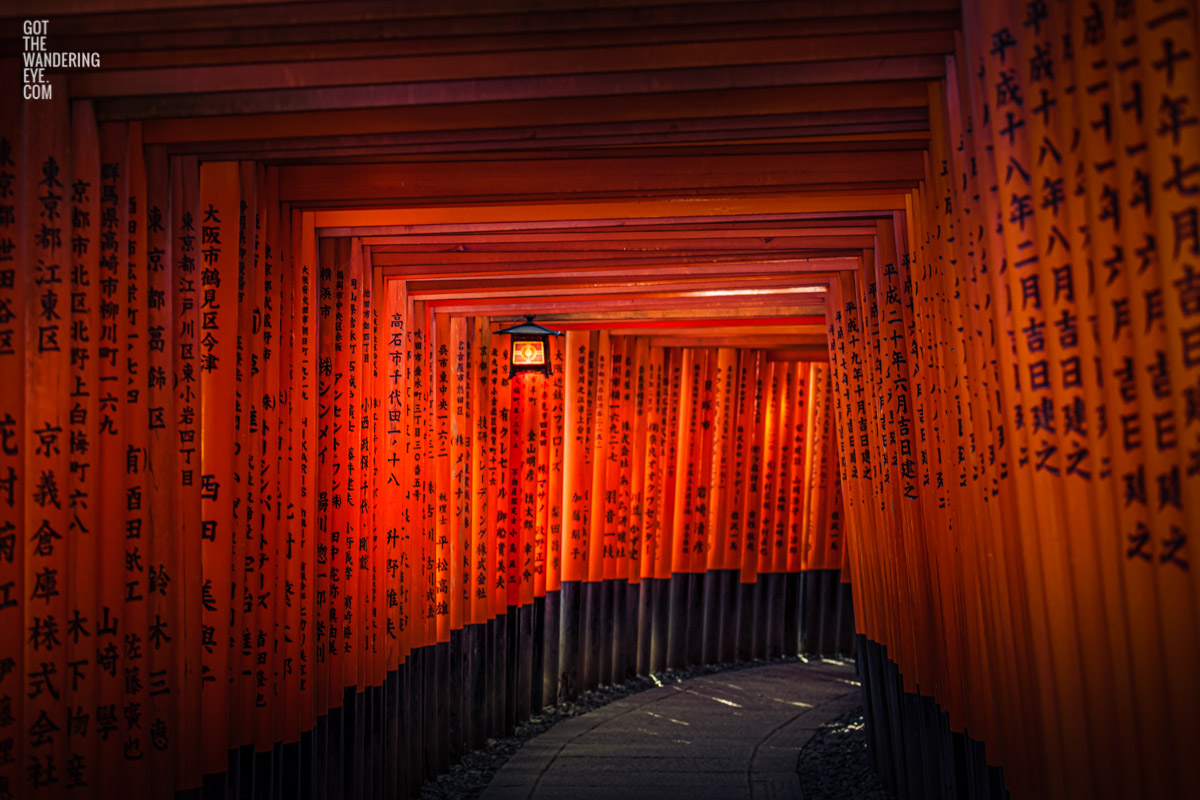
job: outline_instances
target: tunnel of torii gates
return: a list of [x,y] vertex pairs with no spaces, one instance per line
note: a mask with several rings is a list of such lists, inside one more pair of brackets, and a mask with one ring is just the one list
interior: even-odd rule
[[[46,9],[48,50],[100,52],[101,67],[50,72],[51,100],[21,99],[21,8],[4,10],[0,170],[0,797],[400,797],[532,714],[590,688],[671,667],[793,654],[856,654],[874,767],[899,797],[1175,797],[1195,792],[1200,741],[1200,607],[1190,545],[1200,504],[1200,31],[1195,0],[998,2],[855,0],[809,3],[456,2],[435,8],[379,2],[212,5],[204,0],[64,0]],[[550,339],[551,375],[509,375],[507,327],[528,314],[566,336]]]

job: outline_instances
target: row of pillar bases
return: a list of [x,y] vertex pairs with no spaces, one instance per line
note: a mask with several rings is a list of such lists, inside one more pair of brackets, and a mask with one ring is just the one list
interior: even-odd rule
[[889,658],[887,648],[859,634],[856,648],[857,669],[863,689],[863,710],[871,766],[891,795],[899,800],[1009,800],[1002,767],[988,765],[984,743],[965,732],[952,731],[948,715],[931,696],[905,691],[903,678],[896,663]]
[[[619,682],[633,677],[704,664],[728,663],[788,655],[853,653],[853,619],[848,586],[839,583],[837,571],[761,575],[756,583],[741,583],[737,570],[718,570],[705,573],[677,574],[669,579],[645,579],[638,586],[620,581],[564,582],[560,594],[546,597],[546,625],[558,622],[557,673],[550,674],[551,657],[544,661],[544,698],[570,699],[579,691]],[[577,650],[561,644],[579,641]]]
[[665,670],[804,654],[853,656],[856,645],[849,585],[841,583],[838,570],[759,575],[756,583],[741,583],[738,570],[722,570],[628,583],[622,580],[569,583],[526,606],[512,606],[489,622],[453,631],[448,641],[415,650],[377,687],[345,689],[341,707],[329,710],[299,741],[256,754],[250,746],[230,753],[228,772],[206,776],[201,790],[178,793],[187,800],[358,797],[382,800],[418,796],[424,782],[448,771],[468,752],[484,748],[489,739],[512,736],[519,725],[551,705],[572,701],[585,691]]

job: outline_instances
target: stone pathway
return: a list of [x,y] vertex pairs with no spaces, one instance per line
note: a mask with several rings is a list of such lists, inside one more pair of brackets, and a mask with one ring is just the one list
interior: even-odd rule
[[621,798],[680,798],[688,800],[753,800],[801,797],[800,785],[796,770],[799,751],[821,725],[861,705],[861,690],[851,662],[816,660],[806,663],[778,664],[696,678],[682,683],[649,690],[564,722],[525,744],[497,774],[481,797],[485,800],[614,800]]

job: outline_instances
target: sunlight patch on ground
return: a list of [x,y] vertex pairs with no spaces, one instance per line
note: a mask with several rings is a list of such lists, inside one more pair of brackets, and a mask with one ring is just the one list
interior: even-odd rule
[[660,719],[664,719],[673,723],[686,726],[690,726],[690,723],[662,715],[649,711],[645,712],[651,716]]
[[812,708],[815,707],[811,704],[798,701],[787,700],[780,698],[771,698],[773,701],[789,705],[805,708]]
[[689,693],[735,708],[743,708],[744,706],[735,702],[714,696],[702,694],[693,691]]

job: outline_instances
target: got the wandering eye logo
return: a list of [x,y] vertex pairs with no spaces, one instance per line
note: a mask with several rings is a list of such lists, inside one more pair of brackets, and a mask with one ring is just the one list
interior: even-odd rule
[[24,20],[22,28],[23,50],[23,97],[27,100],[51,100],[53,88],[47,71],[74,68],[100,68],[100,56],[98,52],[71,52],[51,51],[47,50],[48,28],[48,20]]

